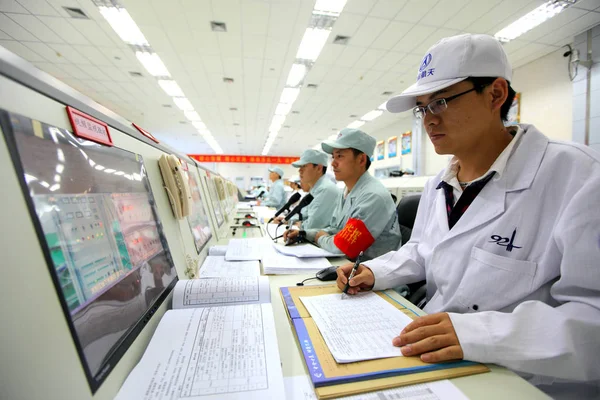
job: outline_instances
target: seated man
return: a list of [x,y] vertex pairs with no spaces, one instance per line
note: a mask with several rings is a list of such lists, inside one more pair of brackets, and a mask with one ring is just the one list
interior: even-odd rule
[[[531,125],[503,126],[515,94],[510,85],[512,70],[502,46],[494,37],[484,35],[461,35],[442,40],[430,48],[422,63],[416,83],[386,103],[390,112],[412,111],[422,121],[437,153],[454,155],[448,167],[427,183],[422,195],[410,241],[400,249],[360,265],[351,283],[350,294],[364,290],[389,288],[426,279],[428,304],[423,308],[429,315],[413,321],[392,341],[405,355],[418,356],[427,363],[461,359],[502,365],[517,372],[554,398],[598,398],[600,394],[600,241],[600,154],[580,144],[552,141]],[[338,268],[338,286],[344,288],[352,265]]]
[[284,184],[282,179],[284,172],[280,167],[273,167],[269,169],[269,179],[273,182],[269,190],[267,197],[262,201],[258,201],[257,205],[261,206],[274,207],[279,209],[285,205],[286,201],[286,197],[284,188]]
[[376,144],[376,140],[360,130],[345,128],[338,135],[337,140],[322,143],[323,151],[333,155],[332,167],[337,180],[345,183],[346,187],[343,193],[339,193],[335,204],[335,208],[327,227],[322,230],[316,229],[309,229],[298,231],[288,231],[286,237],[292,240],[304,233],[307,239],[316,243],[321,247],[333,253],[344,254],[351,259],[355,259],[362,250],[364,260],[368,260],[400,247],[401,239],[395,205],[387,189],[367,171],[371,163],[370,159]]
[[[321,229],[328,226],[332,215],[336,206],[339,190],[335,184],[329,179],[325,175],[327,168],[328,155],[320,151],[312,149],[308,149],[303,152],[300,159],[291,165],[299,169],[299,173],[303,188],[305,185],[313,197],[312,203],[302,209],[302,221],[300,222],[297,216],[292,217],[292,221],[298,221],[299,228],[304,230],[313,229]],[[282,221],[284,217],[281,217],[275,220]],[[287,238],[286,233],[283,238]]]

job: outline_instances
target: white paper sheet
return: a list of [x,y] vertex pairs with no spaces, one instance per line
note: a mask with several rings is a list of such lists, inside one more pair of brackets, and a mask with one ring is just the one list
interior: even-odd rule
[[407,315],[374,293],[368,292],[352,296],[337,294],[303,297],[299,297],[315,322],[335,360],[339,363],[343,363],[382,358],[402,356],[400,348],[392,345],[392,339],[400,334],[403,328],[412,321]]
[[285,395],[272,308],[271,304],[262,304],[182,310],[169,310],[162,318],[141,360],[128,377],[115,398],[119,400],[141,399],[148,400],[202,400],[283,399]]
[[270,241],[265,238],[262,237],[258,238],[236,239],[231,239],[227,247],[227,251],[224,258],[228,261],[242,261],[261,260],[265,254],[267,254],[273,251]]
[[[340,400],[469,400],[457,387],[448,380],[441,380],[422,384],[412,385],[391,389],[337,398]],[[286,377],[285,382],[286,400],[317,400],[313,387],[308,376],[296,376],[294,377]]]
[[272,243],[275,250],[284,255],[293,256],[301,258],[324,257],[342,257],[345,255],[341,253],[337,254],[329,252],[314,245],[309,243],[305,243],[286,246],[282,244],[276,243]]
[[226,261],[224,256],[207,256],[199,271],[199,278],[218,277],[232,277],[255,276],[260,276],[260,265],[258,261]]
[[216,246],[211,246],[208,251],[208,255],[213,256],[225,256],[225,255],[227,251],[227,245],[214,245]]
[[223,305],[259,303],[266,303],[270,302],[270,290],[268,277],[262,276],[257,277],[217,278],[206,278],[190,280],[181,280],[176,284],[173,295],[173,308],[193,308]]
[[263,270],[264,274],[298,274],[315,273],[325,268],[331,267],[331,263],[324,257],[318,258],[299,258],[292,256],[287,256],[277,252],[274,253],[266,257],[262,260]]

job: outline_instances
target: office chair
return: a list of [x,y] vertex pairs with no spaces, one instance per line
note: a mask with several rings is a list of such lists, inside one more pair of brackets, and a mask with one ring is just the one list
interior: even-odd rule
[[[402,246],[406,244],[409,240],[412,232],[417,211],[421,196],[420,194],[413,194],[402,197],[397,206],[397,210],[399,225],[402,237]],[[415,305],[424,304],[421,302],[425,299],[426,293],[426,283],[423,279],[423,281],[408,284],[408,294],[405,298]]]

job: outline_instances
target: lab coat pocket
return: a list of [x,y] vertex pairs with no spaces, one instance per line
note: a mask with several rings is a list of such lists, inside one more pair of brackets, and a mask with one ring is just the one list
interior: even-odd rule
[[481,311],[500,310],[522,299],[530,294],[538,264],[531,261],[513,259],[488,252],[474,246],[471,252],[470,260],[458,290],[459,297],[464,306],[468,307],[468,311]]

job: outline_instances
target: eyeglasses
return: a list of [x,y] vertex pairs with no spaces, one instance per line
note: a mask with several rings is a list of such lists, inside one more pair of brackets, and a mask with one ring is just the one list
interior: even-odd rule
[[476,86],[464,92],[445,98],[437,99],[431,102],[426,106],[417,106],[413,108],[413,112],[414,116],[418,119],[423,119],[428,111],[435,115],[441,113],[447,109],[447,103],[450,101],[470,92],[480,89],[485,86]]

